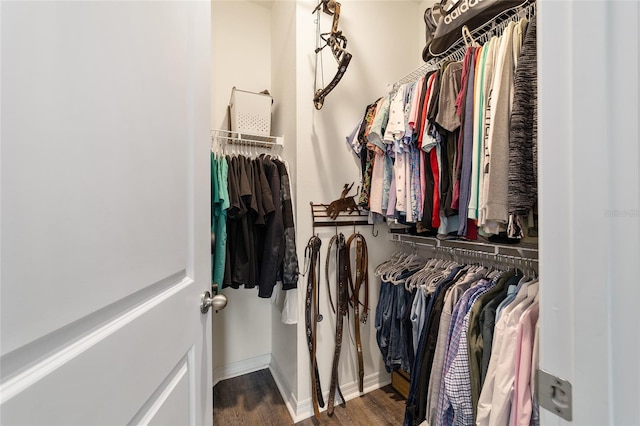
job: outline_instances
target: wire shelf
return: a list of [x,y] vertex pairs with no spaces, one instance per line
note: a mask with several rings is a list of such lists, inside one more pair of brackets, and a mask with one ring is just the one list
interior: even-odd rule
[[247,147],[253,147],[267,149],[280,149],[284,147],[284,138],[281,136],[264,136],[225,130],[213,129],[215,130],[211,130],[211,146],[212,150],[216,150],[218,148],[223,148],[228,145],[233,145]]

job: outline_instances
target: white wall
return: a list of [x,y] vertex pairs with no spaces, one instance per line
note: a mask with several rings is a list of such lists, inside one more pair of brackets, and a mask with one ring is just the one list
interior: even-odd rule
[[232,86],[248,91],[259,92],[265,89],[270,89],[271,81],[271,2],[261,1],[235,0],[212,0],[212,50],[213,54],[212,81],[212,126],[217,129],[228,129],[226,108],[229,102]]
[[[220,129],[227,129],[227,108],[233,85],[239,89],[258,92],[271,87],[271,17],[270,4],[266,2],[236,1],[222,1],[214,0],[212,4],[212,52],[214,65],[212,69],[212,127]],[[228,289],[221,291],[228,297],[228,304],[226,308],[213,316],[213,358],[214,382],[230,376],[265,365],[269,362],[271,351],[271,303],[269,299],[258,299],[256,289]]]
[[[271,60],[272,72],[272,94],[274,98],[274,105],[272,117],[272,134],[284,136],[284,149],[281,156],[288,162],[293,195],[295,196],[296,182],[296,154],[297,150],[296,137],[297,122],[296,103],[296,88],[295,84],[296,72],[296,7],[294,1],[275,1],[272,7],[272,56]],[[283,325],[281,312],[283,292],[272,312],[272,372],[284,395],[285,401],[293,412],[293,397],[297,392],[297,341],[296,325]],[[304,279],[300,277],[298,282],[301,287],[304,283]],[[296,295],[296,290],[291,290],[287,292]]]
[[[355,156],[347,149],[345,138],[359,121],[367,105],[385,93],[386,85],[395,81],[421,64],[421,48],[415,16],[421,13],[418,3],[409,1],[342,1],[340,28],[348,39],[348,49],[354,56],[343,79],[327,97],[323,108],[319,112],[313,107],[314,54],[316,29],[312,12],[316,1],[298,1],[297,12],[297,169],[297,211],[298,252],[301,259],[307,242],[312,233],[312,224],[309,202],[329,202],[339,197],[343,185],[348,182],[359,182],[359,164]],[[373,315],[379,292],[379,282],[370,273],[370,287],[371,320],[362,327],[365,368],[365,391],[389,382],[375,338]],[[335,326],[326,296],[321,296],[321,310],[327,319],[320,323],[318,341],[318,361],[323,390],[327,395],[333,358]],[[298,348],[298,411],[296,420],[312,415],[310,400],[309,355],[306,345],[299,343]],[[346,398],[357,396],[357,364],[354,345],[345,333],[339,378]],[[381,234],[376,238],[371,237],[371,226],[359,228],[368,241],[370,270],[392,253],[394,248],[382,226],[376,225]],[[325,52],[325,86],[335,74],[336,64],[330,53]],[[334,231],[317,231],[323,241],[323,262],[328,241]],[[304,323],[298,324],[298,342],[306,342]],[[322,18],[324,32],[332,19],[325,14]],[[305,283],[299,287],[299,298],[304,299]],[[300,302],[300,317],[304,318],[304,307]],[[353,230],[348,228],[341,230],[348,236]],[[392,28],[392,23],[405,23]]]

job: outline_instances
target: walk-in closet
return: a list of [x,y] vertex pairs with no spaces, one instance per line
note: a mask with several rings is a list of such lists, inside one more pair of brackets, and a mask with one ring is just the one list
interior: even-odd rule
[[[619,0],[570,1],[530,0],[418,0],[4,1],[0,1],[1,108],[0,275],[0,421],[1,425],[250,424],[465,424],[640,425],[640,325],[636,301],[640,298],[639,127],[640,2]],[[448,23],[461,22],[465,14],[516,3],[513,17],[490,17],[479,30],[469,28],[453,53],[429,49],[430,7],[440,5]],[[261,106],[260,119],[245,115],[248,96]],[[259,132],[233,130],[245,118]]]
[[[315,2],[216,1],[212,3],[212,53],[215,65],[212,71],[212,127],[229,130],[229,101],[233,87],[258,93],[266,89],[272,98],[271,135],[281,137],[277,145],[256,148],[227,147],[227,154],[274,155],[288,164],[295,218],[295,240],[300,273],[296,290],[276,291],[270,299],[258,298],[256,290],[223,288],[229,306],[213,316],[213,383],[268,368],[294,422],[326,410],[328,398],[332,406],[390,384],[409,400],[404,424],[437,423],[438,393],[408,372],[418,351],[419,336],[413,335],[412,356],[390,359],[380,343],[379,302],[386,285],[405,285],[408,269],[430,268],[441,280],[451,272],[452,265],[470,265],[476,275],[483,271],[491,278],[510,270],[535,290],[535,319],[529,317],[531,352],[521,361],[528,366],[525,417],[539,421],[539,403],[535,395],[535,370],[541,366],[537,357],[555,358],[564,343],[539,343],[536,328],[552,335],[559,327],[549,326],[557,300],[564,290],[545,287],[559,271],[560,248],[570,249],[553,236],[558,206],[548,202],[558,196],[554,186],[562,181],[552,151],[556,139],[550,123],[560,119],[552,110],[561,107],[554,94],[543,89],[558,84],[550,75],[555,66],[544,60],[557,54],[549,35],[557,36],[551,23],[570,16],[571,7],[540,2],[522,2],[484,23],[440,57],[422,57],[425,40],[425,12],[435,1],[341,1],[339,28],[348,40],[350,63],[318,110],[312,102],[314,90],[324,87],[336,76],[340,61],[328,52],[313,53],[331,23],[331,16],[314,12]],[[489,148],[465,147],[465,158],[449,152],[449,176],[443,177],[447,153],[441,155],[440,144],[447,147],[447,134],[441,127],[438,135],[420,127],[420,144],[438,144],[437,154],[407,159],[406,177],[411,177],[413,163],[437,177],[425,186],[425,172],[417,172],[418,188],[429,188],[429,198],[443,185],[457,186],[461,171],[465,181],[473,173],[473,185],[459,188],[465,219],[438,217],[446,198],[409,200],[415,211],[393,211],[385,194],[382,208],[372,209],[366,182],[372,176],[357,140],[363,135],[368,105],[380,109],[386,95],[392,110],[395,95],[407,97],[409,85],[425,105],[424,113],[435,122],[435,114],[427,111],[433,77],[442,78],[447,61],[457,61],[463,75],[474,67],[479,74],[464,77],[482,81],[476,63],[487,62],[501,71],[506,57],[497,59],[500,43],[509,44],[510,90],[493,94],[499,117],[507,126],[514,119],[528,146],[509,150],[494,155],[494,174],[483,181]],[[336,319],[332,304],[337,301],[337,256],[330,250],[352,235],[365,238],[368,251],[368,321],[357,328],[362,340],[355,344],[353,318],[339,325],[343,344],[337,373],[335,367]],[[317,215],[333,201],[352,194],[363,212],[324,227]],[[492,390],[481,398],[482,387],[474,383],[472,417],[457,417],[461,424],[475,423],[480,398],[482,421],[497,423],[489,415]],[[305,299],[311,272],[321,281],[312,289],[318,305],[311,315],[324,317],[311,330],[305,322]],[[496,305],[515,290],[515,277],[499,285],[503,297],[490,305]],[[483,102],[487,109],[491,93],[480,94],[480,83],[468,102]],[[527,69],[516,74],[517,62],[524,48]],[[308,335],[316,339],[311,375]],[[489,137],[471,123],[466,132],[480,138]],[[499,186],[505,195],[496,208],[494,191],[486,195]],[[307,255],[317,237],[319,260]],[[484,47],[485,56],[468,54],[470,46]],[[432,354],[417,366],[432,371]],[[334,395],[335,373],[339,378],[342,396]],[[513,82],[518,78],[516,106],[513,108]],[[527,26],[533,22],[534,31],[525,44]],[[396,187],[398,182],[388,180],[382,192]],[[490,354],[476,369],[486,372]],[[380,142],[403,139],[380,134]],[[454,104],[460,87],[451,88],[454,99],[445,101]],[[448,146],[456,151],[458,132]],[[390,160],[397,166],[402,148]],[[507,425],[510,409],[500,419]],[[446,392],[467,392],[454,386]],[[547,281],[542,279],[546,259]],[[407,195],[415,189],[408,182]],[[510,43],[501,42],[507,32]],[[496,146],[504,141],[496,135]],[[308,263],[317,261],[316,271]],[[461,410],[454,402],[450,409]],[[515,107],[519,118],[511,116]],[[538,123],[546,118],[547,127]]]

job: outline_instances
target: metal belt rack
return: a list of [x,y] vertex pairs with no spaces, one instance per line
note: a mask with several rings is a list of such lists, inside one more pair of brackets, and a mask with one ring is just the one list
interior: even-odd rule
[[[358,209],[353,211],[342,211],[333,219],[327,211],[329,204],[315,204],[311,201],[310,203],[312,217],[313,231],[314,235],[317,227],[333,227],[348,226],[375,225],[369,223],[368,220],[369,215],[368,211],[358,207]],[[374,237],[378,235],[374,228],[372,231]]]

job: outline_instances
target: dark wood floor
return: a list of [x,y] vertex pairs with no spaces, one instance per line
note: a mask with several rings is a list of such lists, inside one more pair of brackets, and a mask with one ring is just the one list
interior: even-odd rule
[[[273,379],[268,369],[219,382],[214,388],[214,401],[213,426],[219,426],[271,425],[275,426],[292,425],[292,420]],[[301,421],[295,426],[324,425],[360,425],[364,426],[377,425],[401,425],[404,417],[404,400],[390,385],[348,401],[346,406],[337,406],[332,417],[328,417],[325,412],[321,413],[320,421],[312,418]]]

